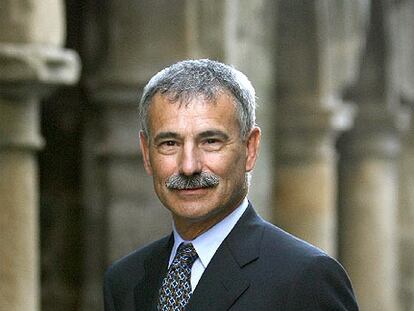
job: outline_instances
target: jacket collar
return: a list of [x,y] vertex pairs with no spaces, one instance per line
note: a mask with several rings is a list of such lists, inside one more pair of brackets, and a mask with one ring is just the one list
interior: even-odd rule
[[145,275],[135,288],[134,292],[135,300],[135,310],[144,311],[156,310],[158,299],[158,292],[163,278],[167,271],[168,265],[168,261],[174,240],[172,233],[169,237],[165,237],[161,242],[159,247],[153,250],[153,251],[144,262]]
[[262,240],[263,232],[262,220],[255,212],[250,203],[249,206],[229,235],[223,242],[217,251],[207,268],[204,272],[191,298],[187,310],[227,310],[247,289],[250,285],[250,281],[243,273],[243,268],[258,259],[260,255],[260,245]]
[[[203,274],[187,306],[187,310],[227,310],[247,289],[250,285],[250,280],[243,275],[243,268],[258,259],[260,255],[260,245],[262,240],[263,232],[262,220],[256,213],[250,203],[248,207],[233,229],[218,249]],[[158,293],[162,280],[166,273],[168,266],[168,262],[174,239],[172,234],[161,242],[160,246],[152,252],[144,262],[145,274],[143,278],[135,288],[135,306],[136,310],[145,311],[156,310],[158,297]]]

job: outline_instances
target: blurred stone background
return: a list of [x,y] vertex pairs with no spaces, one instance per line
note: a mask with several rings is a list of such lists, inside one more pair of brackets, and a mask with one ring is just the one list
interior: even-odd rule
[[322,248],[339,260],[350,274],[362,311],[414,311],[414,137],[414,122],[411,117],[414,104],[414,0],[58,0],[0,0],[0,311],[102,311],[102,278],[106,265],[136,248],[169,233],[171,220],[154,195],[151,180],[143,170],[138,142],[137,104],[143,87],[152,75],[169,64],[186,58],[211,58],[231,64],[246,73],[256,87],[259,105],[258,120],[264,134],[259,162],[253,176],[250,199],[264,218]]

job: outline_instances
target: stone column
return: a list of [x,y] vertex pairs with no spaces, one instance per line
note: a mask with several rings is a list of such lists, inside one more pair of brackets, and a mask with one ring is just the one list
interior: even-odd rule
[[64,35],[62,2],[53,0],[47,1],[6,1],[1,5],[0,16],[0,215],[0,295],[1,305],[4,310],[19,311],[39,310],[39,292],[38,197],[36,153],[43,145],[39,127],[39,99],[56,86],[75,82],[79,73],[78,59],[74,53],[60,48]]
[[400,148],[400,132],[406,121],[405,116],[398,104],[390,77],[390,52],[386,10],[383,1],[372,1],[370,26],[366,48],[361,64],[359,81],[351,95],[359,109],[355,121],[355,127],[340,138],[339,147],[341,157],[339,169],[339,254],[352,279],[361,310],[399,310],[397,298],[397,235],[396,227],[398,200],[398,159]]
[[395,59],[396,64],[394,74],[395,85],[399,88],[403,100],[411,109],[411,124],[410,129],[404,137],[402,143],[402,153],[399,168],[400,175],[399,180],[398,230],[399,234],[399,290],[401,305],[401,309],[405,311],[414,311],[414,200],[414,118],[412,113],[414,109],[414,39],[414,5],[414,1],[402,1],[394,6],[393,15],[393,37],[398,47]]
[[393,116],[380,116],[366,111],[362,116],[362,110],[357,119],[355,128],[341,138],[340,145],[341,152],[339,194],[339,216],[340,258],[350,274],[362,310],[398,310],[396,305],[397,267],[396,216],[397,208],[398,168],[396,160],[399,152],[399,142],[397,126],[399,121]]
[[[275,201],[274,222],[289,232],[323,249],[332,255],[336,256],[336,185],[337,187],[335,141],[338,130],[342,129],[343,124],[336,122],[334,112],[328,112],[324,115],[322,111],[315,115],[301,116],[290,116],[279,110],[279,114],[283,114],[287,117],[285,122],[279,119],[278,130],[277,160],[275,170],[276,181],[274,191]],[[351,115],[346,111],[338,110],[336,114]]]
[[277,1],[269,0],[230,0],[225,7],[224,27],[226,35],[224,61],[233,65],[247,75],[256,89],[258,107],[257,112],[257,122],[262,131],[260,155],[253,173],[249,193],[249,197],[260,215],[267,219],[271,218],[271,208],[273,204],[271,194],[273,178],[273,173],[270,169],[273,165],[274,135],[275,134],[274,121],[276,117],[275,101],[276,95],[275,89],[276,79],[276,28]]
[[166,66],[188,56],[187,51],[189,46],[186,27],[186,2],[162,0],[152,1],[120,1],[113,0],[106,3],[99,12],[93,11],[95,15],[86,17],[89,21],[85,36],[85,42],[96,42],[85,51],[86,87],[90,101],[89,117],[85,124],[84,151],[84,194],[86,227],[91,234],[86,235],[86,250],[84,268],[84,294],[82,305],[82,311],[102,310],[102,279],[105,268],[112,262],[137,248],[170,232],[171,228],[171,217],[159,201],[154,192],[151,178],[146,175],[142,162],[139,145],[138,103],[143,87],[152,75]]
[[278,37],[276,123],[277,130],[275,155],[277,159],[274,171],[276,180],[274,187],[274,208],[273,219],[275,223],[290,232],[320,247],[334,256],[336,253],[336,162],[335,143],[338,132],[348,127],[352,119],[352,109],[342,104],[336,94],[329,45],[330,38],[328,21],[329,9],[327,1],[280,1],[278,11]]
[[[398,206],[399,226],[399,256],[400,254],[399,267],[400,276],[399,283],[399,291],[402,310],[407,311],[414,311],[414,225],[414,194],[412,190],[414,187],[414,120],[411,120],[411,125],[410,130],[404,138],[401,160],[399,164],[400,177],[399,178],[399,197],[400,201]],[[414,100],[412,104],[414,108]]]

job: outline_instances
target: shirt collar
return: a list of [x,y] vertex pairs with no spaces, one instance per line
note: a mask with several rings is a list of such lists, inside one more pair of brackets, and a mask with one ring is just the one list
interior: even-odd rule
[[236,224],[248,206],[248,201],[246,197],[238,207],[221,221],[199,236],[191,241],[184,240],[179,234],[176,229],[174,223],[173,224],[174,245],[173,246],[170,257],[169,264],[171,264],[175,256],[178,246],[182,243],[192,243],[204,268],[205,269],[221,244]]

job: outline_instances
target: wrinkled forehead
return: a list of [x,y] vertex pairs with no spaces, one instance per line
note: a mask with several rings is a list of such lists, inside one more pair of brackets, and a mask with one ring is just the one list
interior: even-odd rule
[[228,90],[220,89],[215,92],[210,94],[200,93],[183,93],[177,94],[177,92],[169,91],[171,92],[163,92],[159,91],[155,93],[151,100],[149,104],[149,113],[148,118],[152,109],[151,109],[154,105],[155,102],[160,103],[164,105],[174,105],[179,108],[183,107],[187,107],[191,105],[207,105],[216,106],[218,101],[221,99],[226,98],[226,101],[230,103],[237,109],[237,105],[235,97]]
[[212,106],[213,107],[217,106],[218,102],[223,102],[224,99],[226,103],[230,103],[232,106],[237,107],[236,101],[233,95],[229,91],[221,90],[213,94],[208,94],[200,93],[178,94],[171,92],[161,93],[160,91],[156,93],[152,98],[149,105],[149,113],[155,105],[160,106],[166,105],[171,105],[180,108],[184,107],[184,108],[193,106],[194,105]]
[[196,92],[183,90],[178,91],[173,89],[158,90],[154,95],[151,101],[150,105],[155,97],[161,97],[167,100],[173,104],[183,105],[187,105],[193,102],[197,102],[205,104],[215,104],[218,98],[224,95],[230,97],[235,104],[235,96],[228,90],[220,86],[214,86],[214,87],[201,91]]
[[194,116],[198,116],[202,117],[207,115],[216,117],[220,117],[223,122],[230,122],[235,121],[239,127],[239,121],[237,117],[236,106],[234,102],[234,98],[226,92],[222,92],[221,94],[217,94],[213,99],[207,98],[203,95],[194,95],[182,98],[172,97],[166,94],[157,93],[153,98],[149,107],[148,116],[148,120],[149,126],[148,131],[151,132],[151,128],[157,127],[165,120],[180,115],[184,117],[183,121],[186,121],[185,117]]

